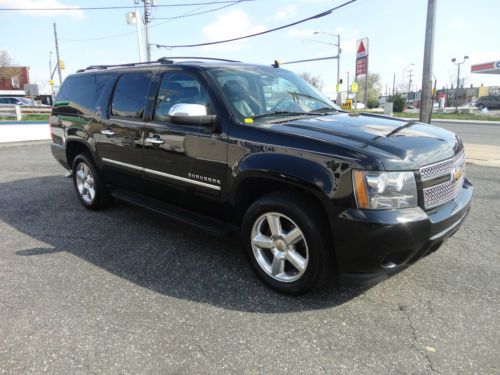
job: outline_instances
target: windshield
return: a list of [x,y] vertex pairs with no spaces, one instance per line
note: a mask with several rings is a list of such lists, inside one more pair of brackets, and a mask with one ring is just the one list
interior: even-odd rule
[[311,85],[290,71],[270,67],[250,66],[242,67],[227,67],[210,69],[209,73],[220,86],[231,106],[232,111],[241,119],[248,118],[262,118],[269,114],[312,114],[318,111],[335,111],[340,109],[334,103],[322,94]]

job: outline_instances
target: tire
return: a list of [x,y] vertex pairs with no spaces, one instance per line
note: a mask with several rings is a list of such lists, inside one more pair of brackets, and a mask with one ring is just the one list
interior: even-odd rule
[[479,110],[483,110],[485,107],[482,103],[480,104],[478,104],[477,107]]
[[242,236],[246,255],[254,271],[265,284],[279,292],[288,294],[301,295],[313,289],[320,288],[327,280],[333,276],[334,270],[332,259],[333,248],[330,234],[326,221],[317,209],[314,201],[303,195],[286,191],[267,195],[252,204],[245,214],[242,227]]
[[90,156],[84,152],[75,157],[72,167],[73,172],[72,174],[73,182],[77,196],[85,208],[92,210],[99,210],[108,207],[111,202],[111,196],[102,179]]

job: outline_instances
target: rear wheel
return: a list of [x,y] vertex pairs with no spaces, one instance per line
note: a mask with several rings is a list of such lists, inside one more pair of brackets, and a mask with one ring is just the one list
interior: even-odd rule
[[73,172],[72,174],[75,190],[82,204],[87,208],[93,210],[98,210],[107,207],[111,201],[111,197],[108,190],[99,175],[97,169],[94,165],[92,159],[87,154],[83,153],[76,156],[73,163]]
[[246,254],[253,268],[259,277],[269,286],[280,292],[292,294],[302,294],[310,290],[321,286],[332,275],[331,248],[330,236],[322,216],[314,209],[315,204],[306,197],[295,193],[282,192],[268,195],[260,199],[250,206],[245,216],[242,231]]
[[485,107],[485,105],[481,103],[482,104],[478,104],[478,106],[477,106],[479,110],[483,110]]

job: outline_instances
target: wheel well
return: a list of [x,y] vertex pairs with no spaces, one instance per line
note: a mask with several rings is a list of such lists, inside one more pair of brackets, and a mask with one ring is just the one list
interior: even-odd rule
[[240,225],[244,215],[250,205],[262,197],[268,194],[280,191],[288,191],[301,196],[308,200],[313,207],[312,208],[317,210],[318,214],[322,216],[326,223],[329,223],[328,215],[320,199],[314,194],[304,189],[291,185],[286,185],[282,182],[263,178],[250,178],[241,184],[236,195],[237,211],[237,224]]
[[86,153],[90,155],[91,155],[90,151],[88,147],[82,143],[77,141],[71,141],[67,143],[66,148],[66,154],[68,165],[71,167],[76,156],[80,154],[81,153]]

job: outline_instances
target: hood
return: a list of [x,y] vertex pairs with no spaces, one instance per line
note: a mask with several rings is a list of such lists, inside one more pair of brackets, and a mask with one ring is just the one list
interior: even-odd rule
[[335,145],[346,147],[376,158],[382,163],[387,170],[413,169],[453,157],[463,149],[463,144],[456,134],[441,128],[411,120],[404,120],[383,116],[367,114],[360,114],[338,113],[336,114],[303,118],[286,122],[275,123],[271,125],[271,130],[315,139]]

